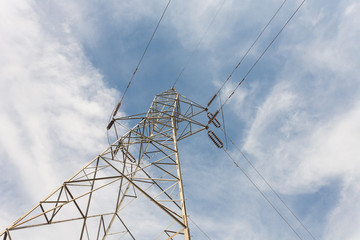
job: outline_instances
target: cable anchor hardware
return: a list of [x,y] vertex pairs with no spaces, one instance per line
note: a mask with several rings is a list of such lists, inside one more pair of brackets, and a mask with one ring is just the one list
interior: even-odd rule
[[214,132],[210,130],[209,132],[208,130],[208,135],[209,137],[218,148],[223,148],[223,144],[221,140],[216,136]]
[[219,110],[217,110],[213,116],[212,115],[210,119],[209,117],[208,125],[213,122],[213,121],[219,113]]
[[[209,124],[212,123],[216,128],[220,128],[221,126],[221,124],[211,112],[207,112],[207,115],[209,119]],[[211,123],[210,121],[211,119]]]
[[208,108],[217,96],[217,94],[215,94],[208,103],[207,106]]
[[121,105],[121,101],[119,102],[118,103],[114,111],[113,116],[114,118],[117,113]]
[[113,125],[115,121],[116,120],[112,119],[107,126],[107,130],[110,130]]

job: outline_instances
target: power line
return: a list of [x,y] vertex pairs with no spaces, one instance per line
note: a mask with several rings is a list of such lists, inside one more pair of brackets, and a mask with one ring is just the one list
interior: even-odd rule
[[[286,22],[280,30],[268,45],[262,53],[257,59],[247,72],[244,77],[237,85],[232,92],[223,103],[218,110],[214,113],[212,118],[209,119],[208,124],[210,124],[223,108],[224,106],[234,94],[235,92],[244,81],[264,55],[272,45],[274,42],[285,28],[293,18],[305,2],[307,0],[303,0],[293,13]],[[219,92],[219,90],[211,99],[207,105],[208,108],[217,96]],[[222,86],[220,89],[221,90]]]
[[[234,73],[248,55],[251,50],[257,42],[264,32],[266,30],[273,20],[277,15],[286,2],[288,0],[284,0],[272,17],[270,19],[262,30],[249,48],[232,71],[228,77],[223,83],[219,89],[212,98],[207,105],[208,108],[213,101],[220,93],[222,89],[225,85],[230,79]],[[221,112],[224,132],[224,134],[226,142],[226,147],[227,145],[227,139],[226,135],[225,122],[224,115],[222,107],[220,109]],[[209,125],[219,112],[218,110],[213,116],[215,117],[209,119]],[[219,97],[220,105],[221,106],[223,105],[221,99],[220,95]],[[176,80],[173,86],[174,86],[177,80]]]
[[[227,137],[231,143],[243,157],[251,167],[251,168],[255,170],[255,171],[270,189],[274,194],[291,214],[296,220],[311,237],[313,240],[317,240],[316,239],[313,235],[308,229],[296,215],[275,190],[265,178],[252,163],[241,150],[228,135]],[[240,168],[238,164],[236,162],[235,165]]]
[[213,97],[208,104],[209,107],[212,102],[220,92],[225,85],[230,79],[234,73],[241,64],[246,57],[247,57],[249,53],[257,42],[264,32],[266,30],[273,20],[277,15],[286,2],[288,0],[284,0],[280,6],[262,30],[249,48],[232,71],[228,77],[223,83],[219,89]]
[[222,8],[226,0],[223,0],[219,5],[215,14],[213,18],[206,29],[196,46],[189,56],[187,60],[187,61],[174,82],[172,86],[173,87],[175,87],[176,84],[182,75],[188,65],[192,59],[196,51],[197,50],[204,39],[205,36],[208,32],[210,28],[213,24],[218,15]]
[[158,28],[167,10],[169,5],[171,2],[171,0],[169,0],[154,30],[143,53],[138,63],[126,88],[120,100],[116,106],[113,112],[113,117],[115,116],[120,108],[122,102],[135,76],[148,49],[151,43],[152,39],[153,39]]
[[[222,113],[223,122],[224,122],[223,111],[223,107],[233,95],[238,88],[243,82],[268,50],[281,33],[299,10],[302,6],[306,0],[303,0],[290,17],[268,45],[262,53],[250,68],[241,81],[240,81],[232,92],[222,104],[220,99],[220,107],[210,119],[208,123],[209,124],[214,120],[217,114],[221,111]],[[302,238],[292,225],[290,223],[281,213],[260,188],[254,181],[246,172],[235,160],[230,154],[227,149],[222,148],[223,150],[233,162],[237,166],[271,206],[279,215],[292,230],[300,240]],[[261,178],[270,189],[296,220],[307,232],[311,237],[315,240],[315,238],[312,234],[294,213],[287,205],[279,195],[272,187],[268,182],[260,173],[244,154],[234,143],[226,134],[224,130],[225,140],[229,139],[250,165]],[[215,95],[212,97],[207,106],[208,107],[214,100],[219,94],[222,89],[229,80],[245,58],[266,29],[285,3],[287,1],[285,0],[284,1],[264,28],[250,47],[243,57],[236,66],[233,70],[229,76],[224,82]]]
[[264,198],[277,213],[284,221],[290,228],[300,240],[304,240],[303,239],[295,229],[289,222],[280,212],[276,207],[265,194],[254,181],[246,172],[235,160],[226,149],[222,148],[223,150],[227,155],[233,162],[242,172],[246,177],[254,186]]
[[303,0],[287,21],[277,34],[262,53],[251,67],[245,75],[244,77],[238,84],[233,91],[221,106],[220,108],[224,108],[223,107],[233,95],[238,88],[243,82],[251,72],[264,55],[272,45],[284,29],[292,19],[304,3],[307,0]]

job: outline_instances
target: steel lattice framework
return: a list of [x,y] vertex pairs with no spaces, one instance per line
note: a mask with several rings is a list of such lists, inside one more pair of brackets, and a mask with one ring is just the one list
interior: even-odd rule
[[[27,213],[16,221],[0,234],[3,240],[22,239],[20,232],[24,232],[29,240],[29,229],[37,239],[54,239],[56,226],[65,225],[64,231],[68,231],[71,239],[134,239],[138,238],[155,239],[190,239],[189,227],[186,210],[178,147],[178,142],[208,127],[196,120],[207,109],[179,94],[172,88],[156,95],[147,113],[115,118],[109,123],[108,128],[114,130],[116,141],[64,183]],[[153,216],[161,215],[164,220],[153,222],[155,231],[148,232],[146,236],[141,235],[144,227],[145,222],[149,222],[149,218],[145,221],[142,212],[147,210],[152,211]],[[46,233],[47,237],[39,235],[37,231],[50,225],[54,227]],[[133,128],[127,128],[129,122],[138,122]],[[136,202],[142,203],[145,201],[152,206],[142,205],[137,206]],[[132,211],[125,212],[131,206]],[[121,131],[126,133],[120,136]],[[134,216],[137,220],[131,221]]]

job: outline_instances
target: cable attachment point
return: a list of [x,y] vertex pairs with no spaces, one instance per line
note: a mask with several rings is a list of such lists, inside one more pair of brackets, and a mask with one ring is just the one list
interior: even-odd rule
[[208,103],[207,106],[208,108],[217,96],[217,94],[215,94]]
[[114,118],[117,113],[121,105],[121,101],[119,102],[118,103],[114,111],[113,116]]
[[209,137],[218,148],[223,148],[223,144],[221,140],[216,136],[214,132],[210,130],[209,132],[208,130],[208,135]]
[[113,118],[107,126],[107,130],[110,130],[113,125],[115,121]]
[[221,126],[221,124],[211,112],[207,112],[207,115],[209,119],[210,122],[210,119],[212,124],[213,122],[213,124],[216,128],[220,128]]
[[208,125],[213,122],[213,121],[219,113],[219,110],[217,110],[214,115],[210,114],[212,115],[210,118],[208,114],[209,119],[208,124]]

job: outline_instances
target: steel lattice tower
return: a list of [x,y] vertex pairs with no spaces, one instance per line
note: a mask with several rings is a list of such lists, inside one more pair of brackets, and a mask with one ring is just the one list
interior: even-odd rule
[[[195,119],[207,109],[177,93],[176,89],[172,88],[156,95],[147,113],[115,118],[109,123],[108,128],[114,131],[116,141],[100,154],[27,213],[16,221],[0,234],[3,240],[30,238],[30,234],[34,234],[35,239],[54,239],[68,232],[68,239],[171,239],[190,239],[190,233],[186,210],[179,155],[178,142],[208,127]],[[162,216],[161,221],[153,222],[153,231],[148,232],[146,236],[141,235],[145,222],[149,222],[149,216],[146,221],[142,213],[147,210],[151,211],[153,217]],[[40,229],[49,228],[44,237],[40,235]],[[134,121],[138,123],[132,128],[127,127],[129,123]],[[61,233],[55,233],[55,229],[63,225]],[[126,132],[120,136],[123,127],[127,128]],[[145,201],[148,205],[143,205]],[[129,213],[125,211],[131,209]]]

